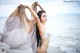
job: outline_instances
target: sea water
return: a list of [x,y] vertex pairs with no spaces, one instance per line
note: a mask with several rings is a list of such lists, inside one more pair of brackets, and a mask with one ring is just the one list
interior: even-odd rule
[[[51,37],[49,46],[50,45],[52,47],[60,47],[62,51],[66,51],[68,53],[79,53],[80,51],[80,14],[75,13],[73,14],[63,14],[52,16],[51,15],[51,20],[50,18],[48,22],[49,22],[48,24],[48,28],[47,28],[50,33]],[[0,17],[0,32],[3,32],[4,25],[6,20],[8,17]],[[52,18],[53,17],[55,18]]]
[[62,14],[53,16],[51,16],[55,18],[51,18],[48,22],[49,22],[48,27],[48,29],[51,35],[50,46],[55,47],[60,47],[62,51],[66,51],[68,53],[80,53],[80,14],[74,13],[72,14]]

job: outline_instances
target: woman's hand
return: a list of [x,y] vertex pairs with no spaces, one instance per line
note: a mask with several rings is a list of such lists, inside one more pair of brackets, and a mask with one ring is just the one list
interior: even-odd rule
[[34,2],[36,6],[40,7],[40,9],[45,11],[41,5],[37,2]]
[[38,2],[34,2],[35,7],[36,6],[39,6],[39,3]]
[[37,6],[37,2],[34,2],[32,5],[32,9],[35,9]]
[[37,4],[38,6],[38,2],[34,2],[36,6]]
[[29,6],[27,5],[20,4],[20,7],[27,8],[29,8]]

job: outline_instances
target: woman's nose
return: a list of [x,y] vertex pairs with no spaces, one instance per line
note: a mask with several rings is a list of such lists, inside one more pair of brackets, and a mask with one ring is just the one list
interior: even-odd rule
[[47,18],[44,20],[47,21]]

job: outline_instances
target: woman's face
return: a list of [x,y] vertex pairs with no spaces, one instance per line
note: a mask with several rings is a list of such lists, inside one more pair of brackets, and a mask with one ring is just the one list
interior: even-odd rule
[[41,16],[41,22],[45,23],[47,21],[47,17],[46,13],[42,13]]

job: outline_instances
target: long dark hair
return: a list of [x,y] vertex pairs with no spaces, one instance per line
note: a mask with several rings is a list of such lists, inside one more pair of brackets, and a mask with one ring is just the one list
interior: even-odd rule
[[[36,22],[36,35],[37,43],[37,47],[40,46],[41,46],[41,39],[39,31],[37,24]],[[47,13],[45,11],[41,10],[37,13],[37,14],[40,20],[41,18],[42,13]]]

